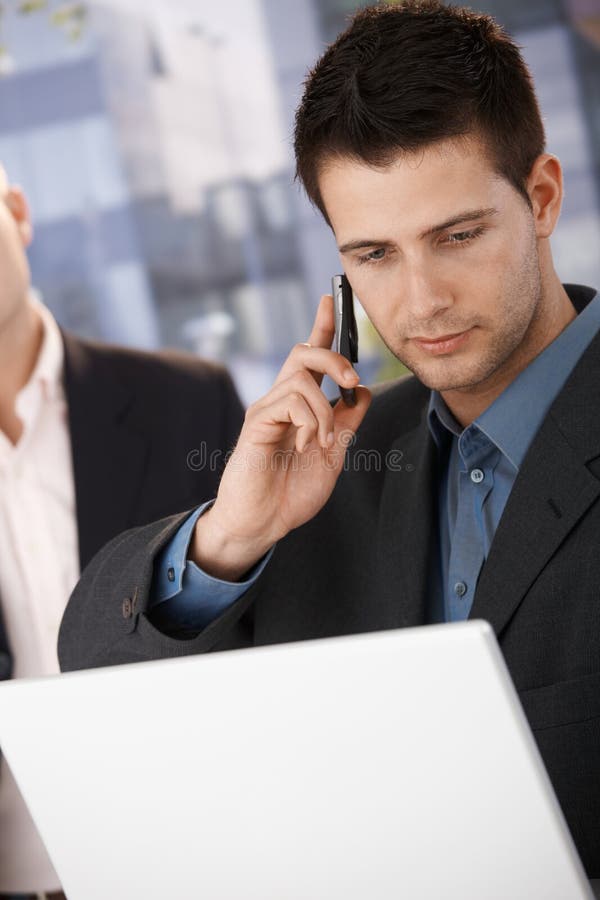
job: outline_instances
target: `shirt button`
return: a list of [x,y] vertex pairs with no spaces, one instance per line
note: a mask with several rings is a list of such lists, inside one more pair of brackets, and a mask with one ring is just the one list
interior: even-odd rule
[[457,582],[454,586],[454,591],[458,597],[463,597],[467,591],[467,586],[463,581]]
[[477,484],[481,483],[484,479],[484,474],[482,470],[478,468],[476,468],[471,471],[470,476],[473,483]]
[[168,580],[171,582],[175,582],[175,571],[173,567],[169,567],[167,573]]

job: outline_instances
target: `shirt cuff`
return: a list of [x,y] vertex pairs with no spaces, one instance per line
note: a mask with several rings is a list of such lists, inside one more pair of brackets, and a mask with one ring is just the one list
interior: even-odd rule
[[189,516],[156,559],[148,611],[155,613],[160,605],[159,615],[161,626],[168,629],[200,631],[237,601],[261,575],[273,552],[273,547],[248,573],[242,582],[227,582],[211,576],[186,557],[196,523],[200,516],[213,505],[214,500],[202,505]]

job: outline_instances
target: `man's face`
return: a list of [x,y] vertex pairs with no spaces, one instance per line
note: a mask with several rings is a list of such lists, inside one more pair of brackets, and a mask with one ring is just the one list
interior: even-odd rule
[[538,350],[542,296],[537,240],[532,213],[520,193],[495,173],[476,138],[461,142],[446,141],[377,169],[344,157],[330,162],[321,173],[319,184],[347,275],[366,312],[391,351],[428,386],[442,391],[502,389]]
[[0,166],[0,332],[22,308],[30,283],[30,275],[25,250],[29,232],[28,219],[24,219],[27,215],[26,206],[20,192],[9,190],[3,171]]

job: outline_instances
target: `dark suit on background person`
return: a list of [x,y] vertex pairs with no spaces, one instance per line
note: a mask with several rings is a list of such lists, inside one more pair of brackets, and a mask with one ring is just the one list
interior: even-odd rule
[[[118,537],[93,560],[75,591],[63,619],[59,640],[61,668],[67,670],[265,644],[422,625],[431,621],[429,577],[437,570],[437,503],[439,468],[436,446],[427,425],[429,391],[413,376],[378,388],[329,502],[314,518],[281,541],[260,578],[237,602],[197,636],[162,633],[159,608],[146,615],[154,559],[188,514],[179,515]],[[600,877],[600,388],[600,334],[593,339],[551,407],[529,449],[512,490],[479,579],[470,618],[485,618],[493,627],[589,877]],[[124,617],[123,600],[136,596],[139,604]],[[377,450],[382,465],[368,464],[364,455]],[[585,304],[586,296],[576,292],[571,295],[578,310]]]
[[[243,410],[229,374],[221,367],[180,352],[149,353],[84,340],[64,331],[64,378],[75,487],[79,559],[82,571],[101,547],[117,534],[195,504],[215,494],[227,452],[233,447],[242,424]],[[0,680],[11,676],[11,659],[9,642],[0,616]],[[193,464],[205,446],[202,468]],[[213,451],[212,465],[207,464]]]

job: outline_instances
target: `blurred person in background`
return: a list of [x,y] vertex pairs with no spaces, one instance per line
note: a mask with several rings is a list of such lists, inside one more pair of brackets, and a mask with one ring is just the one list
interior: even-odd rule
[[[216,491],[224,456],[233,447],[244,415],[231,379],[223,369],[182,353],[151,354],[85,341],[61,331],[49,310],[32,293],[25,249],[33,236],[25,194],[17,187],[9,185],[4,168],[0,168],[0,678],[51,675],[59,671],[56,647],[59,624],[70,593],[87,561],[115,534],[197,503]],[[59,881],[5,761],[0,760],[0,896],[62,897]]]

